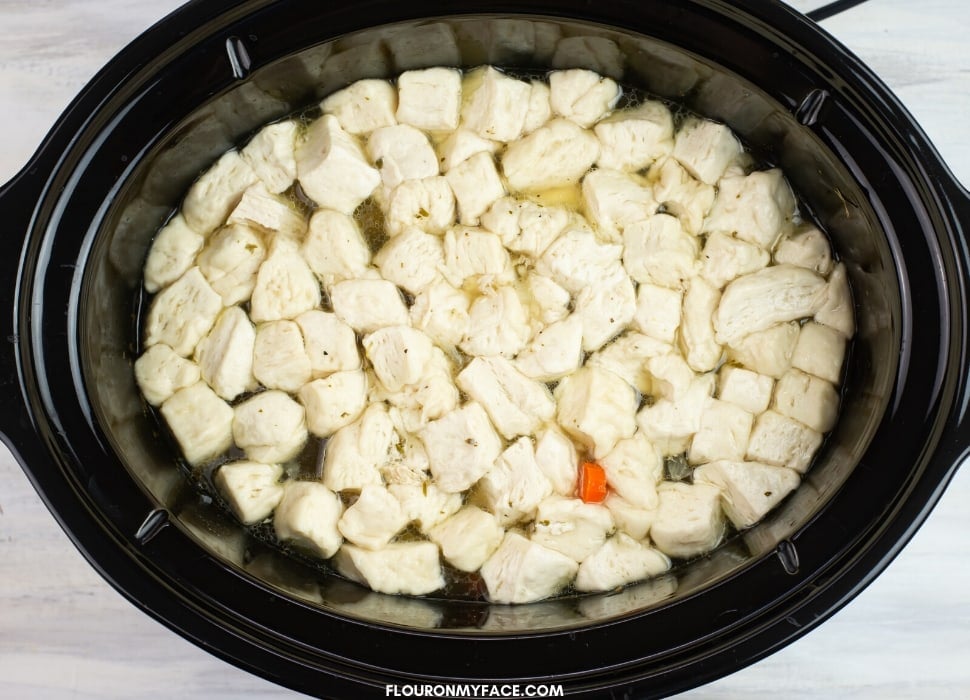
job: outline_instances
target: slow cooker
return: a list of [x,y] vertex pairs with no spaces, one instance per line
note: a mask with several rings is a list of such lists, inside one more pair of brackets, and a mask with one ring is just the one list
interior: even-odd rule
[[[305,0],[200,0],[171,15],[110,62],[66,111],[26,170],[0,191],[0,214],[9,231],[0,276],[9,305],[1,318],[0,381],[10,397],[0,409],[0,432],[72,540],[113,586],[176,631],[233,663],[295,689],[327,697],[384,696],[386,683],[562,683],[569,695],[660,696],[706,682],[773,652],[830,616],[882,570],[927,516],[967,448],[967,226],[970,198],[948,172],[918,126],[871,72],[808,19],[777,3],[708,1],[660,2],[396,3],[385,0],[321,7]],[[387,77],[416,66],[497,64],[531,71],[550,67],[556,56],[544,37],[582,37],[618,57],[618,79],[727,123],[764,159],[783,168],[847,265],[857,304],[858,333],[850,355],[842,417],[801,488],[770,517],[710,555],[619,593],[568,597],[520,607],[378,595],[285,556],[241,528],[177,469],[174,449],[138,396],[132,373],[140,306],[139,272],[151,236],[202,168],[257,127],[363,77]],[[601,55],[569,58],[577,66],[602,71]]]

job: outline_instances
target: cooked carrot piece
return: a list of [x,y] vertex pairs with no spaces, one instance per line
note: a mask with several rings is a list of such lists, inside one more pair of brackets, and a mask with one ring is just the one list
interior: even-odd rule
[[605,470],[599,465],[593,462],[584,462],[581,467],[580,471],[579,486],[579,496],[585,503],[599,503],[603,501],[607,494],[607,487]]

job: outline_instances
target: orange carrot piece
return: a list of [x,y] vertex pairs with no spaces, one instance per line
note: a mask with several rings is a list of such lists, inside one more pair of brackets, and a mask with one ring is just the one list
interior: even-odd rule
[[606,474],[603,467],[593,462],[584,462],[581,467],[580,471],[579,486],[579,496],[585,503],[600,503],[606,498],[607,492]]

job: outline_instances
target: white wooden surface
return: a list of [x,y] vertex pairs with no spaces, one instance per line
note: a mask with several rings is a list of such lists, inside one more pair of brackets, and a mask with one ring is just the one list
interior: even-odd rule
[[[284,698],[296,695],[226,664],[185,641],[133,607],[98,577],[58,528],[7,451],[0,446],[0,698]],[[892,698],[970,698],[970,468],[963,468],[925,525],[902,554],[879,579],[836,616],[799,641],[758,664],[683,696],[693,698],[846,698],[870,700]],[[173,0],[0,0],[0,183],[15,174],[70,99],[106,60],[137,34],[179,4]],[[970,102],[970,13],[964,0],[875,0],[824,23],[827,29],[861,56],[901,96],[964,183],[970,183],[970,132],[965,125]],[[791,0],[798,9],[818,7],[817,0]]]

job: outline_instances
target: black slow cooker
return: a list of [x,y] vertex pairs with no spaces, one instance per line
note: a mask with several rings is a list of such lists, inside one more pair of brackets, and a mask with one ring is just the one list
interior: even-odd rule
[[[6,224],[0,279],[7,304],[0,320],[0,383],[7,399],[0,408],[0,432],[60,524],[103,576],[142,608],[201,647],[280,684],[322,697],[384,696],[386,683],[562,683],[569,695],[655,697],[704,683],[763,657],[805,633],[852,598],[885,567],[926,518],[970,444],[967,310],[970,200],[899,102],[860,62],[803,16],[776,2],[581,0],[332,3],[326,6],[307,0],[198,0],[158,24],[107,65],[67,110],[26,169],[0,192],[0,219]],[[784,169],[813,217],[827,229],[850,275],[859,329],[849,358],[842,416],[801,487],[766,519],[713,553],[651,581],[609,594],[575,596],[516,607],[375,594],[282,553],[238,525],[178,468],[174,446],[138,396],[132,372],[141,304],[139,273],[151,237],[202,168],[260,126],[360,78],[385,77],[421,66],[497,64],[522,70],[544,70],[568,59],[569,66],[590,68],[729,124],[761,158]],[[558,38],[590,49],[556,57]]]

